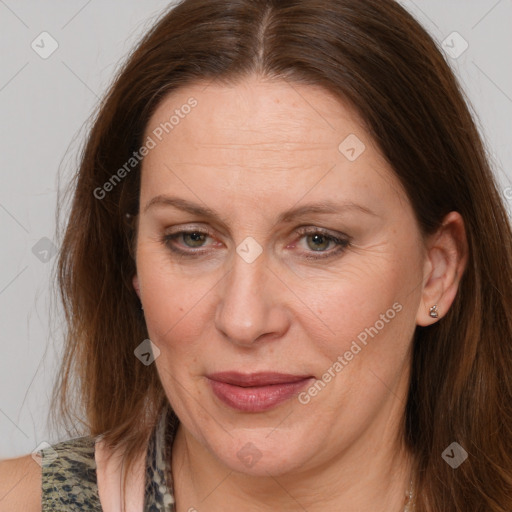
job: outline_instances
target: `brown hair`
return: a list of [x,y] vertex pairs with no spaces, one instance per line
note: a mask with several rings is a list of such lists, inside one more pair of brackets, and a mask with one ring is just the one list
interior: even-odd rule
[[[470,257],[456,299],[444,318],[430,327],[416,327],[410,389],[404,420],[404,436],[416,462],[416,511],[512,511],[512,235],[509,220],[493,177],[482,143],[456,79],[433,40],[405,9],[392,0],[185,0],[172,9],[147,33],[116,78],[99,109],[82,154],[74,188],[72,207],[60,254],[58,279],[69,328],[62,367],[54,394],[61,416],[72,418],[71,384],[76,384],[91,435],[104,434],[109,444],[125,449],[128,466],[142,449],[166,399],[154,364],[146,367],[134,355],[134,349],[148,336],[144,320],[131,280],[136,271],[132,250],[135,232],[126,222],[125,213],[138,214],[140,163],[101,199],[93,192],[107,183],[141,145],[147,121],[166,94],[188,84],[208,80],[236,81],[254,73],[270,78],[319,85],[354,106],[406,190],[424,236],[434,232],[447,212],[459,211],[465,222]],[[470,456],[456,471],[440,455],[452,442],[458,442]]]

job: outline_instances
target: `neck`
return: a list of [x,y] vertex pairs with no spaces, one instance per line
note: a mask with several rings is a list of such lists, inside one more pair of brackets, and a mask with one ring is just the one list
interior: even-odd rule
[[174,490],[178,512],[191,512],[205,510],[212,512],[227,512],[243,510],[266,511],[287,511],[305,510],[309,512],[368,510],[387,512],[403,512],[405,505],[405,496],[410,487],[412,460],[405,447],[383,439],[382,433],[373,437],[370,433],[341,454],[337,454],[322,466],[306,471],[298,470],[288,474],[261,476],[248,475],[233,471],[224,465],[180,426],[173,447],[172,470],[174,477]]

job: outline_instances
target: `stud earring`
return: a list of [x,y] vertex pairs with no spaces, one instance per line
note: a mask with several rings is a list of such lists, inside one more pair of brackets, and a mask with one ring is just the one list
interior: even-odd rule
[[429,313],[432,318],[438,318],[437,304],[435,305],[434,305],[430,308]]

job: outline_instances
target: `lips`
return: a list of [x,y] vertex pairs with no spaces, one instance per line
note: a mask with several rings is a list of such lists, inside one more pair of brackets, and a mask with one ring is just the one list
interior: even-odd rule
[[296,395],[315,378],[310,375],[297,375],[269,372],[264,372],[249,374],[244,374],[237,372],[221,372],[208,375],[208,381],[215,396],[225,404],[234,409],[244,412],[262,412],[273,408]]

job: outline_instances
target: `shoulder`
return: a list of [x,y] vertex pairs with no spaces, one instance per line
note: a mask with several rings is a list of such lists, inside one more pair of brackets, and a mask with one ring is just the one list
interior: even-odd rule
[[55,510],[61,508],[68,510],[101,510],[98,493],[95,454],[95,446],[96,438],[89,436],[85,436],[58,443],[40,450],[42,473],[42,510]]
[[41,496],[42,468],[30,453],[29,455],[5,460],[0,460],[0,512],[41,512],[42,508],[41,503]]
[[95,451],[95,437],[86,436],[65,441],[52,445],[47,444],[36,452],[19,458],[0,461],[0,512],[39,512],[49,510],[100,510],[96,476]]

